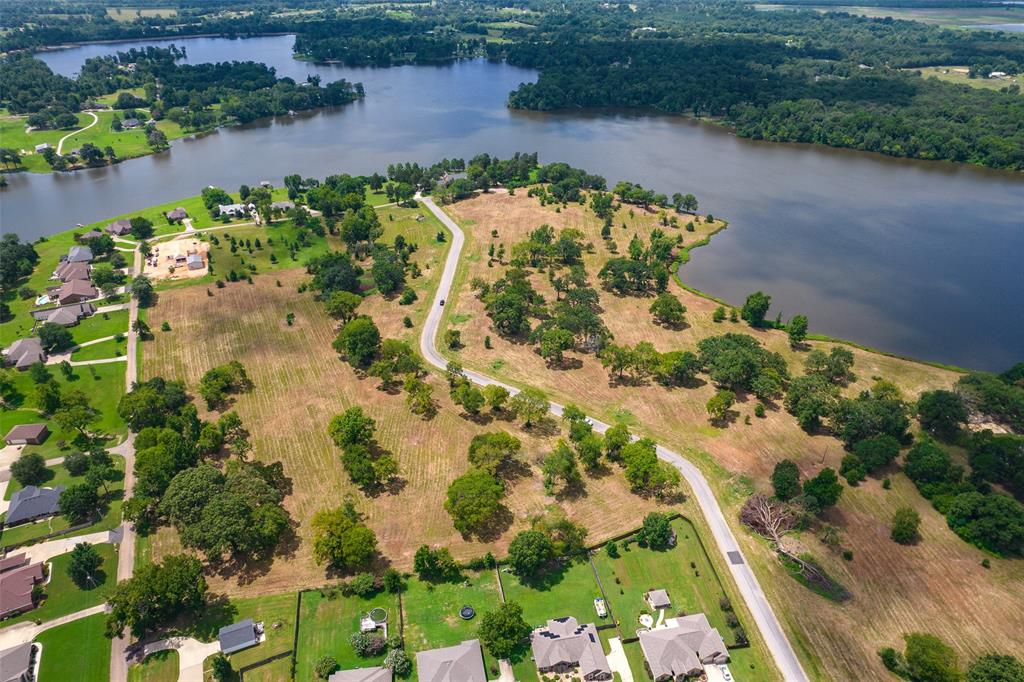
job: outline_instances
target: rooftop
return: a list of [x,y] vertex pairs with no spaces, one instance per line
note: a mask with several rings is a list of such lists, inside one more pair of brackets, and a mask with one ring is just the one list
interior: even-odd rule
[[255,625],[252,619],[248,619],[220,628],[218,635],[222,653],[228,654],[256,645],[259,641],[255,631]]
[[419,682],[487,682],[479,640],[474,639],[465,641],[455,646],[418,652],[415,656]]
[[7,440],[34,439],[38,439],[44,436],[48,431],[46,424],[38,423],[32,424],[22,424],[14,426],[7,434],[5,438]]
[[15,492],[11,496],[10,503],[4,523],[10,525],[46,516],[51,516],[59,513],[59,498],[65,487],[59,486],[52,488],[41,488],[29,485]]

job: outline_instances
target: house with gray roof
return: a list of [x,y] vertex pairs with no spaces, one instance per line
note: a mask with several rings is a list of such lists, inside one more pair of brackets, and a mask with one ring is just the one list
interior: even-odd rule
[[82,318],[90,316],[94,314],[96,310],[95,306],[89,302],[82,302],[56,308],[50,308],[31,312],[33,317],[38,323],[51,322],[65,327],[77,324]]
[[288,200],[283,200],[281,201],[276,201],[271,203],[271,208],[277,210],[281,211],[285,211],[290,210],[295,208],[295,202]]
[[12,493],[4,524],[6,527],[40,518],[56,515],[59,511],[59,499],[66,486],[57,486],[53,488],[42,488],[30,485]]
[[247,211],[253,210],[254,206],[251,204],[247,207],[246,205],[239,203],[234,204],[218,205],[219,216],[223,216],[238,217],[246,215]]
[[67,282],[73,280],[89,280],[91,268],[89,264],[84,262],[75,262],[63,261],[57,268],[54,273],[57,278],[62,282]]
[[131,225],[129,219],[120,219],[110,224],[105,228],[108,233],[114,236],[123,236],[131,232]]
[[416,657],[416,665],[419,682],[487,682],[479,639],[465,641],[455,646],[417,652]]
[[140,127],[142,123],[139,119],[135,118],[127,118],[122,122],[122,126],[127,129],[132,129]]
[[97,289],[93,286],[90,280],[71,280],[62,285],[57,295],[58,301],[62,304],[76,303],[88,300],[97,297],[98,293]]
[[35,152],[40,153],[47,149],[51,149],[51,145],[45,142],[34,146]]
[[198,254],[189,254],[186,258],[187,266],[189,270],[196,270],[203,269],[205,266],[202,256]]
[[29,642],[0,651],[0,682],[33,682],[34,676],[33,668],[36,656],[36,650],[33,643]]
[[332,673],[328,679],[328,682],[393,682],[393,675],[391,670],[383,667],[374,667],[345,670],[340,670]]
[[612,680],[612,673],[594,623],[580,625],[574,617],[566,617],[547,621],[546,626],[534,630],[531,635],[531,645],[535,662],[539,671],[543,674],[552,673],[558,674],[567,673],[575,669],[584,680]]
[[69,251],[66,262],[71,263],[87,263],[92,261],[94,257],[90,247],[86,246],[74,246],[69,249]]
[[639,636],[641,648],[651,672],[656,682],[681,681],[687,677],[702,674],[705,664],[720,664],[729,662],[728,653],[723,640],[718,631],[710,625],[705,614],[700,613],[668,620],[669,626],[640,632]]
[[48,428],[46,424],[37,423],[35,424],[22,424],[14,426],[5,437],[5,442],[9,445],[40,444],[44,442],[49,434]]
[[44,581],[46,577],[45,566],[41,563],[36,563],[0,573],[0,618],[6,618],[30,610],[35,607],[32,593],[35,585]]
[[226,655],[254,646],[259,643],[260,637],[253,619],[246,619],[242,621],[220,628],[218,636],[222,653]]
[[650,590],[645,594],[644,599],[652,609],[656,610],[667,609],[672,605],[667,591],[663,589]]
[[47,358],[46,352],[42,349],[40,338],[36,337],[29,337],[16,340],[7,351],[4,358],[5,364],[13,366],[17,369],[22,371],[26,370],[34,364],[38,362],[45,362]]
[[172,221],[180,221],[188,217],[187,211],[182,207],[177,207],[167,213],[167,218]]

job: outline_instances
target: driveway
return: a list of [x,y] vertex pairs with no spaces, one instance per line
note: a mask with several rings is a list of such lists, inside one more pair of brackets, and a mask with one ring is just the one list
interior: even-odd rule
[[173,637],[147,644],[132,652],[128,662],[132,664],[142,662],[147,656],[161,651],[174,650],[178,652],[179,670],[178,682],[203,682],[204,661],[210,656],[220,652],[220,641],[208,642],[201,642],[193,638],[183,637]]
[[[657,456],[675,467],[686,481],[710,528],[712,537],[723,557],[742,597],[751,613],[782,676],[788,682],[807,682],[808,678],[759,584],[748,564],[707,480],[694,464],[677,453],[661,445],[656,445]],[[443,371],[448,362],[438,351],[435,344],[443,310],[438,302],[443,299],[451,300],[451,290],[465,239],[462,229],[428,197],[416,196],[452,233],[452,243],[446,259],[438,288],[424,324],[420,340],[421,354],[430,364]],[[512,396],[520,390],[479,372],[467,369],[464,373],[470,381],[482,385],[498,384],[505,387]],[[594,418],[587,418],[597,433],[604,434],[611,426]],[[552,401],[549,412],[560,419],[564,408]]]
[[607,656],[608,663],[612,671],[618,673],[623,682],[634,682],[634,678],[630,669],[627,657],[622,644],[620,638],[616,637],[608,640],[610,651]]
[[31,621],[25,621],[0,630],[0,651],[31,642],[41,633],[49,629],[62,625],[93,615],[107,612],[107,604],[102,604],[63,616],[47,622],[37,625]]
[[117,544],[121,542],[122,534],[121,527],[108,531],[102,531],[84,535],[57,539],[29,546],[22,549],[15,550],[15,553],[24,553],[31,563],[43,562],[60,555],[70,552],[78,543],[99,544]]

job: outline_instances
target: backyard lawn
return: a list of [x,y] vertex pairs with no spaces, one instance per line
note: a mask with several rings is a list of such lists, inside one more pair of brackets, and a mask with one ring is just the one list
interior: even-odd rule
[[86,342],[119,334],[127,334],[129,330],[129,310],[119,310],[114,312],[98,313],[83,320],[77,325],[70,328],[71,335],[76,344],[81,344]]
[[314,667],[320,658],[329,655],[335,658],[342,669],[380,665],[385,655],[369,658],[362,658],[357,655],[350,643],[351,635],[358,632],[360,621],[370,610],[379,607],[387,610],[388,635],[399,633],[397,597],[383,591],[371,597],[344,596],[338,591],[331,596],[326,596],[319,591],[307,591],[302,596],[297,655],[296,680],[311,680],[315,678]]
[[678,542],[674,548],[664,551],[656,551],[634,544],[619,543],[619,558],[612,559],[603,548],[592,557],[602,580],[612,613],[619,623],[619,628],[625,638],[634,636],[640,614],[650,611],[643,599],[645,593],[652,589],[666,589],[673,605],[666,611],[666,617],[704,612],[713,626],[717,627],[727,644],[734,642],[732,630],[727,624],[720,602],[725,593],[690,523],[681,518],[672,522]]
[[104,634],[106,615],[96,614],[45,631],[36,637],[36,641],[42,645],[42,652],[38,678],[42,680],[75,680],[75,682],[107,682],[109,676],[111,644]]
[[173,650],[165,650],[150,655],[142,663],[131,666],[128,670],[128,682],[177,682],[179,673],[179,657],[177,652]]
[[[221,600],[210,605],[198,620],[185,629],[185,633],[204,641],[214,641],[220,628],[248,618],[264,623],[266,639],[258,645],[228,656],[235,670],[281,653],[291,651],[294,633],[297,593],[289,593],[254,598]],[[289,678],[290,658],[286,656],[246,674],[246,679],[262,679],[266,675],[268,680]]]
[[549,619],[573,616],[581,623],[593,623],[600,625],[610,620],[598,618],[594,604],[594,597],[600,597],[600,591],[589,563],[584,558],[575,561],[560,573],[550,572],[533,582],[525,584],[512,574],[503,572],[501,577],[506,601],[517,601],[523,608],[525,620],[533,627],[543,626]]
[[18,622],[39,620],[44,622],[103,603],[116,582],[117,558],[117,547],[110,544],[93,545],[104,561],[99,572],[96,576],[96,586],[84,590],[79,588],[68,576],[67,569],[70,562],[70,553],[58,556],[50,560],[51,568],[50,579],[45,588],[46,598],[40,607],[4,621],[5,627]]
[[[466,640],[476,638],[480,619],[485,612],[496,609],[501,602],[493,569],[479,572],[464,571],[465,582],[431,583],[414,578],[409,580],[407,588],[402,594],[405,629],[404,633],[407,650],[413,652],[456,645]],[[457,611],[464,605],[472,606],[478,615],[473,619],[468,621],[460,619]]]
[[125,356],[127,345],[127,336],[120,339],[112,339],[93,344],[73,352],[71,360],[75,362],[111,358]]

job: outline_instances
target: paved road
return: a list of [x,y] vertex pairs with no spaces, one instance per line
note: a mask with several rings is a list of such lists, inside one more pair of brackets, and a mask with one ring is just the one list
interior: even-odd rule
[[[752,614],[784,680],[788,682],[806,682],[808,678],[801,665],[755,576],[749,567],[707,481],[693,463],[659,444],[656,451],[660,458],[676,467],[689,484],[710,528],[716,544],[726,561],[744,600]],[[429,198],[422,197],[422,202],[452,232],[452,244],[447,257],[435,300],[448,299],[465,239],[461,228]],[[443,309],[440,305],[435,304],[430,308],[420,339],[421,353],[429,363],[441,369],[446,367],[447,361],[438,351],[435,344]],[[466,377],[480,385],[498,384],[505,387],[513,396],[519,389],[472,370],[465,370]],[[603,433],[611,426],[590,418],[596,432]],[[562,414],[562,406],[552,402],[550,411],[559,418]]]
[[56,152],[58,155],[62,154],[62,146],[67,139],[92,127],[96,125],[99,121],[98,116],[94,113],[86,111],[85,113],[92,117],[94,121],[80,129],[74,131],[65,136],[60,139],[56,148]]

